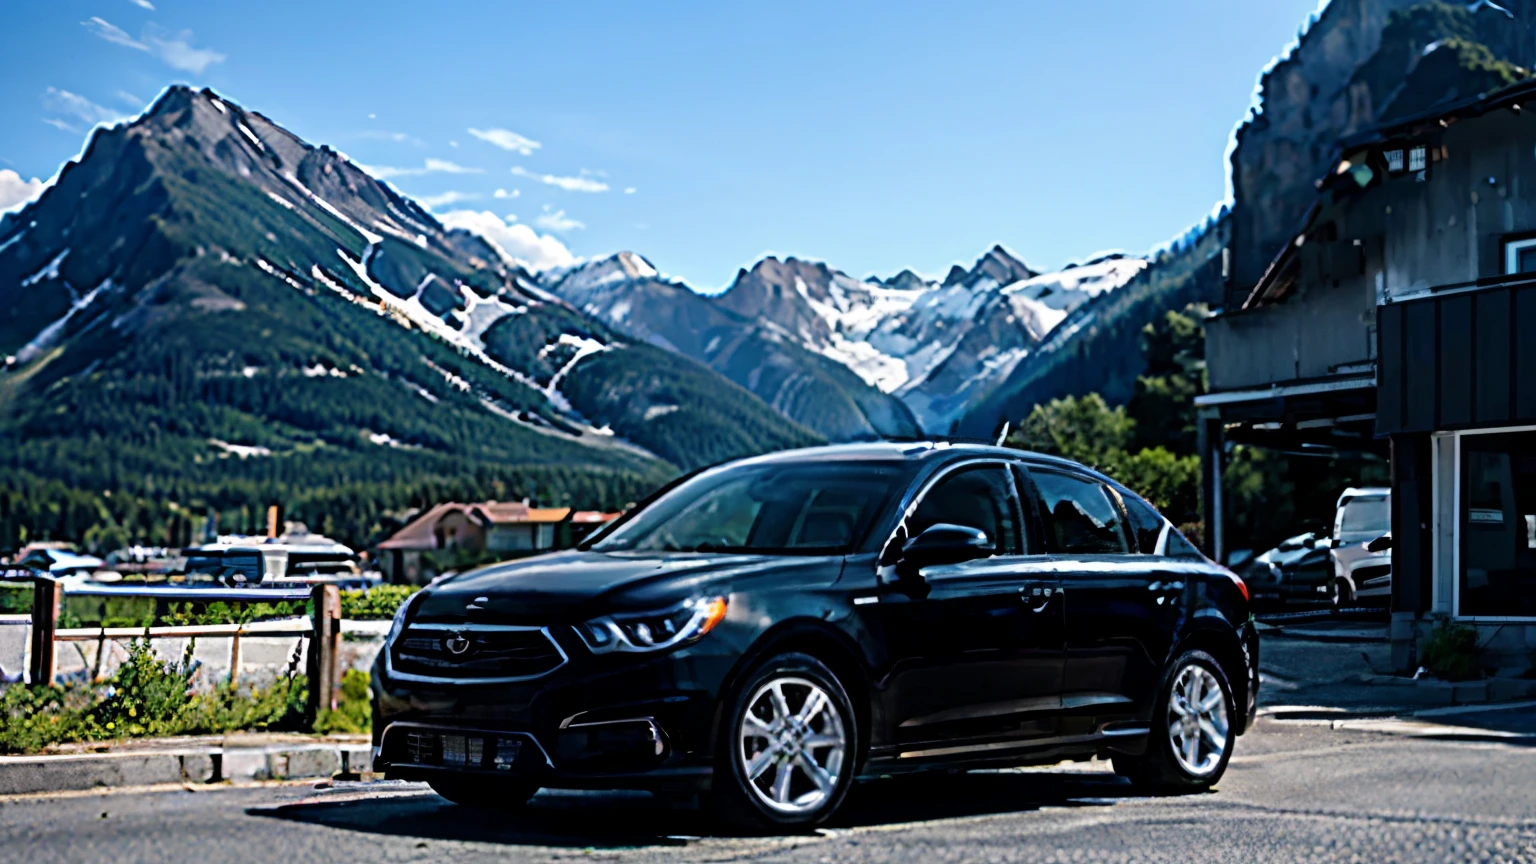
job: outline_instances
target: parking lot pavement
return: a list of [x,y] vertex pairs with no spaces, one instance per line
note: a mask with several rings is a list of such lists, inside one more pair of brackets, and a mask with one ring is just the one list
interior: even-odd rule
[[149,790],[0,799],[0,860],[205,862],[210,861],[704,861],[1212,861],[1536,861],[1536,747],[1498,743],[1426,740],[1310,723],[1265,721],[1241,740],[1229,773],[1213,794],[1174,798],[1138,798],[1099,762],[1038,771],[919,776],[871,782],[859,787],[830,829],[789,837],[724,837],[703,811],[664,804],[641,794],[543,793],[524,814],[490,814],[451,806],[422,787],[399,784],[229,787],[191,791]]
[[1312,623],[1303,625],[1260,626],[1261,707],[1281,705],[1327,706],[1345,710],[1363,710],[1381,707],[1381,692],[1369,684],[1373,678],[1391,672],[1387,624],[1348,621]]

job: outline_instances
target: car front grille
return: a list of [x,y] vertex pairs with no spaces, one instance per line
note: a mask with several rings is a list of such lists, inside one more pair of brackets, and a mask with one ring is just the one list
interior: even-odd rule
[[444,729],[424,726],[400,725],[391,727],[386,733],[383,748],[383,757],[391,766],[414,766],[486,771],[507,771],[526,772],[548,764],[541,749],[531,737],[520,733],[502,733]]
[[566,657],[545,629],[507,626],[419,624],[408,626],[391,647],[392,672],[434,679],[505,680],[534,678],[551,672],[566,662]]

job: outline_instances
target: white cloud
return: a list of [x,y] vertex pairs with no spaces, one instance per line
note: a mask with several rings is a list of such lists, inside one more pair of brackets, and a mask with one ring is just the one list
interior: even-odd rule
[[497,188],[493,194],[493,198],[500,199],[512,199],[520,197],[520,189],[515,189],[509,190],[502,188]]
[[145,100],[125,90],[119,90],[114,94],[119,101],[132,107],[143,108],[147,104]]
[[512,175],[530,179],[568,191],[573,191],[594,193],[606,191],[610,188],[608,184],[589,176],[585,176],[591,172],[583,172],[583,176],[560,176],[548,174],[537,174],[529,171],[520,166],[514,166],[511,170]]
[[356,137],[367,140],[379,140],[410,144],[414,146],[426,147],[426,142],[419,138],[408,133],[382,130],[365,130]]
[[483,169],[462,166],[447,160],[427,158],[421,168],[408,168],[384,166],[357,166],[377,179],[385,179],[406,176],[416,176],[439,173],[454,174],[477,174],[484,173]]
[[149,11],[155,11],[155,6],[148,0],[128,0],[134,5]]
[[504,129],[496,128],[485,130],[469,128],[468,133],[495,146],[508,151],[515,152],[525,156],[532,155],[533,151],[539,149],[542,145],[538,142],[517,133]]
[[483,169],[466,167],[457,164],[447,160],[428,158],[425,162],[425,169],[429,173],[472,174],[484,173]]
[[80,130],[67,122],[56,118],[43,118],[44,123],[62,131],[73,133],[78,133]]
[[533,270],[542,270],[573,265],[579,261],[560,240],[548,235],[541,235],[528,226],[511,221],[515,216],[505,221],[489,211],[460,210],[443,214],[438,219],[449,228],[462,228],[475,233],[487,240],[505,256]]
[[88,20],[80,23],[91,33],[111,43],[143,51],[149,50],[147,45],[132,38],[128,33],[99,17],[94,16]]
[[567,216],[563,209],[551,211],[547,204],[543,213],[534,221],[538,226],[547,230],[561,233],[586,228],[585,224],[573,218]]
[[[43,97],[44,106],[49,112],[62,115],[79,121],[87,127],[118,122],[127,118],[120,112],[100,105],[78,94],[49,86]],[[72,125],[61,122],[50,124],[76,131]]]
[[192,33],[189,29],[173,34],[153,25],[146,25],[138,39],[134,39],[126,32],[100,17],[94,16],[81,24],[91,33],[111,43],[149,53],[173,68],[200,75],[211,65],[221,62],[226,58],[224,54],[210,49],[196,48],[191,45]]
[[457,148],[460,146],[458,140],[450,140],[448,143],[451,148]]
[[623,190],[623,194],[627,195],[631,195],[636,193],[637,191],[636,187],[627,187]]
[[19,209],[38,197],[47,184],[36,178],[25,180],[15,171],[7,169],[0,169],[0,213]]
[[177,34],[168,34],[155,28],[147,28],[143,38],[151,52],[172,68],[201,75],[208,66],[221,62],[225,59],[225,55],[210,49],[199,49],[191,46],[192,34],[190,30],[184,30]]
[[456,191],[448,191],[435,195],[411,196],[416,202],[429,209],[434,209],[463,201],[477,199],[483,196],[476,193],[471,193]]

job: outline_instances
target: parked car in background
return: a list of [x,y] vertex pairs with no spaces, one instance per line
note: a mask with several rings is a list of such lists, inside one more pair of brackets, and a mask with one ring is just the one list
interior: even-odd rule
[[1386,603],[1390,597],[1391,587],[1392,555],[1390,547],[1374,551],[1368,546],[1391,530],[1391,497],[1389,487],[1347,488],[1340,496],[1336,509],[1331,551],[1332,571],[1327,594],[1334,606],[1347,606],[1362,602]]
[[334,582],[344,589],[362,588],[380,581],[378,574],[365,574],[359,566],[357,553],[349,547],[322,536],[303,533],[271,538],[236,536],[221,537],[218,542],[189,548],[185,552],[185,562],[177,571],[189,580],[208,579],[233,587],[268,586],[296,583]]
[[53,548],[33,549],[17,562],[20,567],[31,569],[55,578],[71,576],[87,576],[103,567],[104,563],[102,559],[94,556],[80,554],[69,550]]
[[1245,564],[1240,571],[1250,590],[1255,603],[1281,604],[1291,601],[1315,601],[1323,599],[1333,578],[1333,566],[1330,554],[1332,538],[1309,532],[1289,538]]
[[1205,791],[1218,781],[1256,710],[1259,646],[1244,582],[1205,557],[1145,500],[1097,472],[1066,460],[995,447],[886,443],[810,448],[729,463],[683,478],[574,549],[486,567],[434,582],[401,605],[372,674],[374,767],[392,778],[425,781],[452,802],[495,810],[520,805],[542,787],[701,793],[730,822],[763,828],[805,828],[830,818],[856,778],[929,770],[1004,767],[1103,757],[1139,788],[1160,793]]

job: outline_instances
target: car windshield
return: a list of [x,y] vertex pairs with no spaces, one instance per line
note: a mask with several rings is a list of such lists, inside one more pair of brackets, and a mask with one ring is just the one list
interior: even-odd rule
[[1387,532],[1390,526],[1390,499],[1383,497],[1368,498],[1358,497],[1350,499],[1345,505],[1341,526],[1342,533],[1374,533],[1379,534]]
[[590,547],[597,551],[723,552],[796,555],[841,554],[851,551],[908,475],[900,463],[865,463],[843,464],[802,463],[732,466],[698,475],[662,496]]
[[225,579],[237,576],[243,577],[249,581],[260,581],[262,573],[262,563],[260,555],[254,552],[235,552],[217,553],[197,552],[189,555],[181,571],[182,575],[189,577],[205,576],[217,579]]

